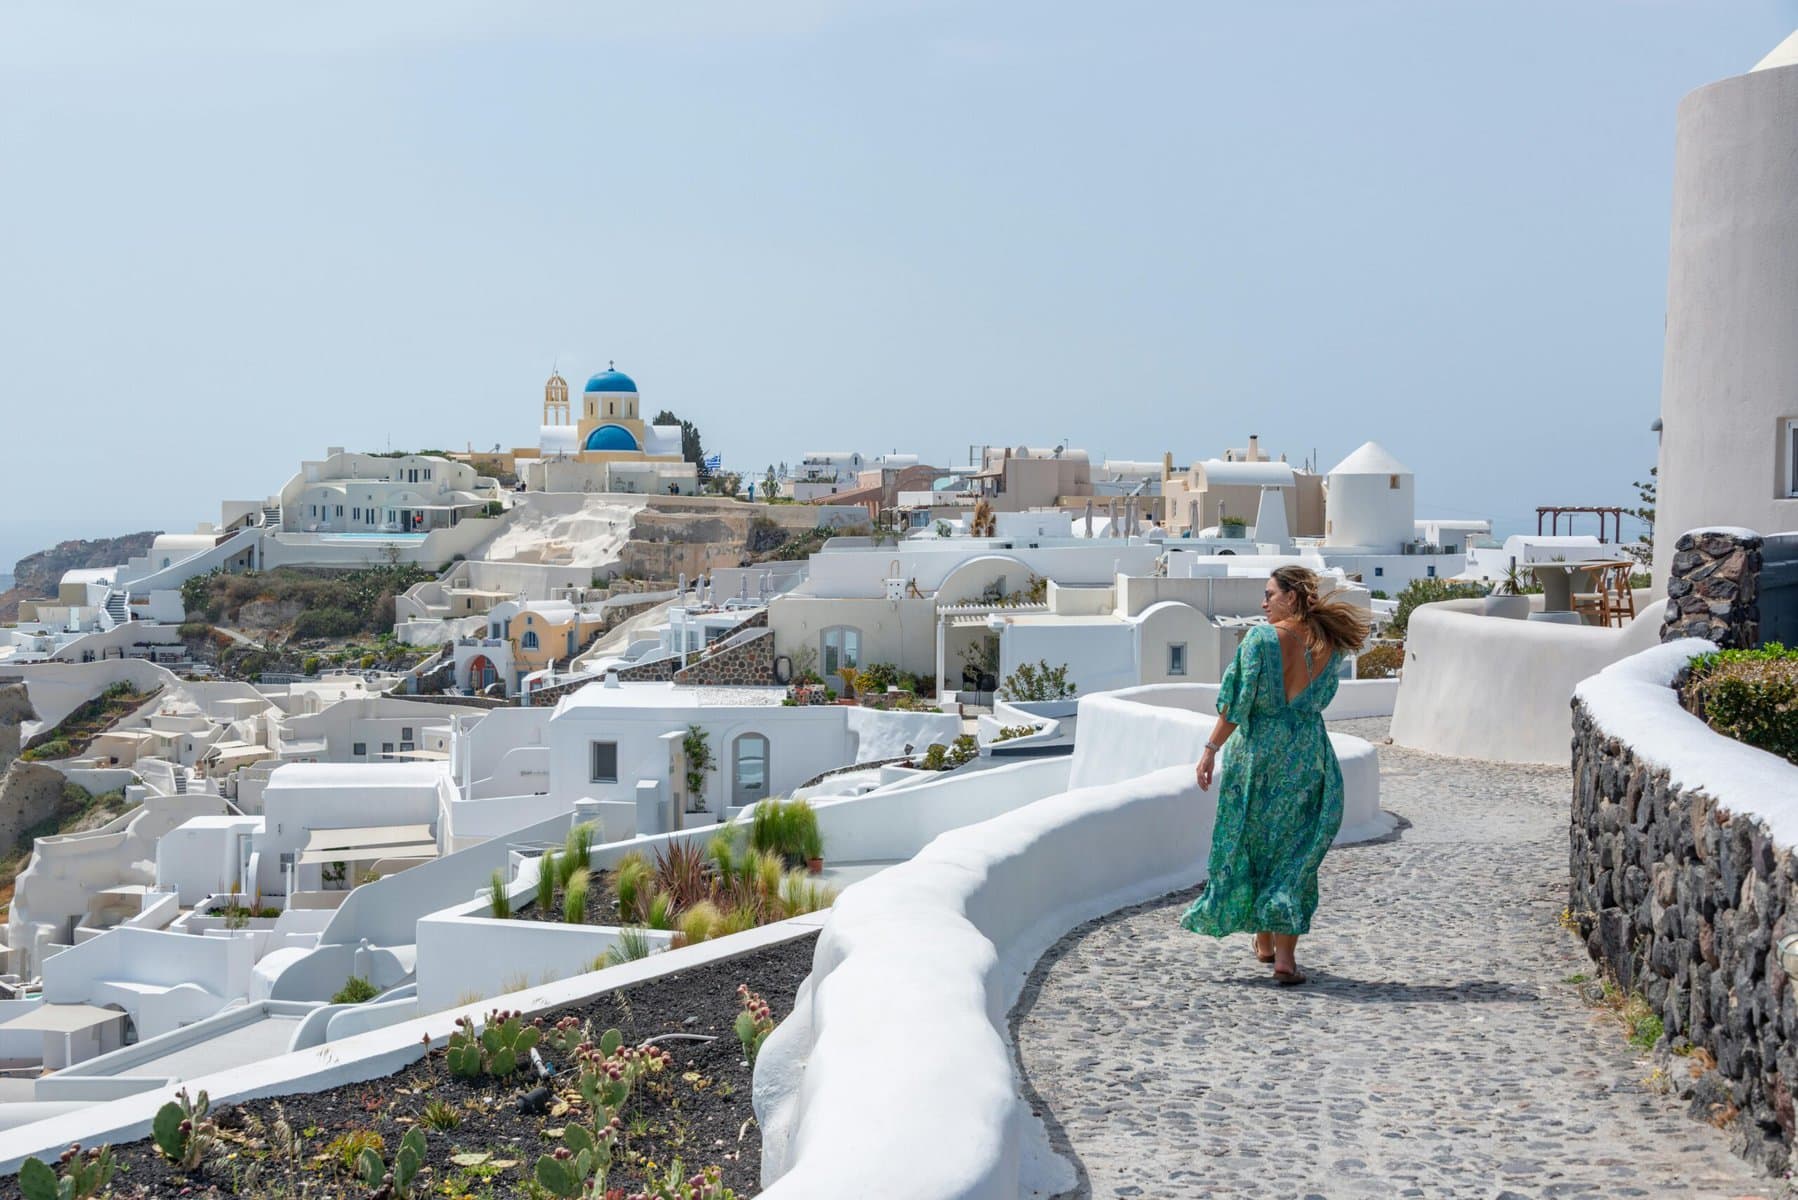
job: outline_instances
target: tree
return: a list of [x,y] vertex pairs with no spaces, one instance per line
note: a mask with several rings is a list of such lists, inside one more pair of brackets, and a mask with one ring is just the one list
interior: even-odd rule
[[767,467],[763,482],[764,499],[773,499],[779,495],[779,479],[774,466],[771,464]]
[[679,425],[681,432],[681,452],[683,460],[693,464],[698,468],[702,481],[708,477],[704,463],[705,457],[700,432],[694,423],[679,418],[670,410],[661,410],[651,423],[656,426]]
[[1638,536],[1637,544],[1628,548],[1628,552],[1640,563],[1647,564],[1652,562],[1654,549],[1654,532],[1658,487],[1658,465],[1650,469],[1648,480],[1634,481],[1632,485],[1638,492],[1639,506],[1634,508],[1625,508],[1624,512],[1642,522],[1646,529]]
[[1011,675],[1002,682],[997,693],[1000,698],[1015,701],[1052,701],[1073,698],[1076,694],[1076,686],[1068,680],[1068,666],[1064,664],[1051,667],[1045,660],[1039,660],[1036,664],[1020,663]]

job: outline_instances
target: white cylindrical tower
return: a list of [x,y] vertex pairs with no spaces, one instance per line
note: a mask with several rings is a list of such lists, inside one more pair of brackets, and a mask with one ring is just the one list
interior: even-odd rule
[[1377,443],[1369,441],[1331,469],[1325,480],[1325,547],[1361,547],[1394,554],[1402,552],[1402,546],[1415,538],[1414,478],[1412,472]]
[[1688,529],[1711,525],[1747,526],[1765,534],[1798,529],[1798,33],[1747,74],[1713,83],[1688,95],[1678,107],[1666,323],[1653,586],[1664,590],[1677,538]]

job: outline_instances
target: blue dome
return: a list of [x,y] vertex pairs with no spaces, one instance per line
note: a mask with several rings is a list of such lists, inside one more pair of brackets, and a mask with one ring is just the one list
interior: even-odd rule
[[613,451],[636,452],[640,450],[639,444],[633,434],[623,426],[609,424],[599,426],[592,430],[584,444],[584,449],[588,451]]
[[601,392],[636,393],[638,389],[634,381],[627,375],[612,369],[595,375],[588,380],[584,390],[588,393]]

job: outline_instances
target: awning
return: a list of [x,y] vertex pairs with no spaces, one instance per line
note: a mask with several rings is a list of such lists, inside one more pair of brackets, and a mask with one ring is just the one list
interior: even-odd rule
[[45,1004],[27,1013],[0,1024],[0,1029],[60,1033],[74,1033],[116,1020],[123,1020],[127,1014],[121,1010],[80,1004]]
[[305,847],[307,851],[368,845],[433,841],[430,826],[423,824],[379,827],[355,827],[313,830]]
[[226,742],[216,744],[208,751],[205,757],[220,764],[252,760],[265,757],[276,757],[275,751],[265,746],[239,742]]
[[424,859],[437,857],[438,849],[434,841],[406,844],[350,847],[304,851],[299,860],[300,865],[312,865],[339,862],[358,862],[385,859]]
[[404,759],[438,761],[447,761],[449,757],[447,751],[432,749],[418,749],[416,750],[395,752],[392,757]]

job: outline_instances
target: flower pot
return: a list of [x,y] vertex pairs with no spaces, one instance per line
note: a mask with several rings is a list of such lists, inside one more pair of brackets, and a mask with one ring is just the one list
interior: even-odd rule
[[1517,620],[1527,620],[1531,610],[1531,598],[1526,595],[1506,595],[1494,594],[1483,597],[1482,606],[1485,615]]
[[819,857],[807,859],[806,866],[809,874],[818,875],[822,873],[823,867],[823,859]]

